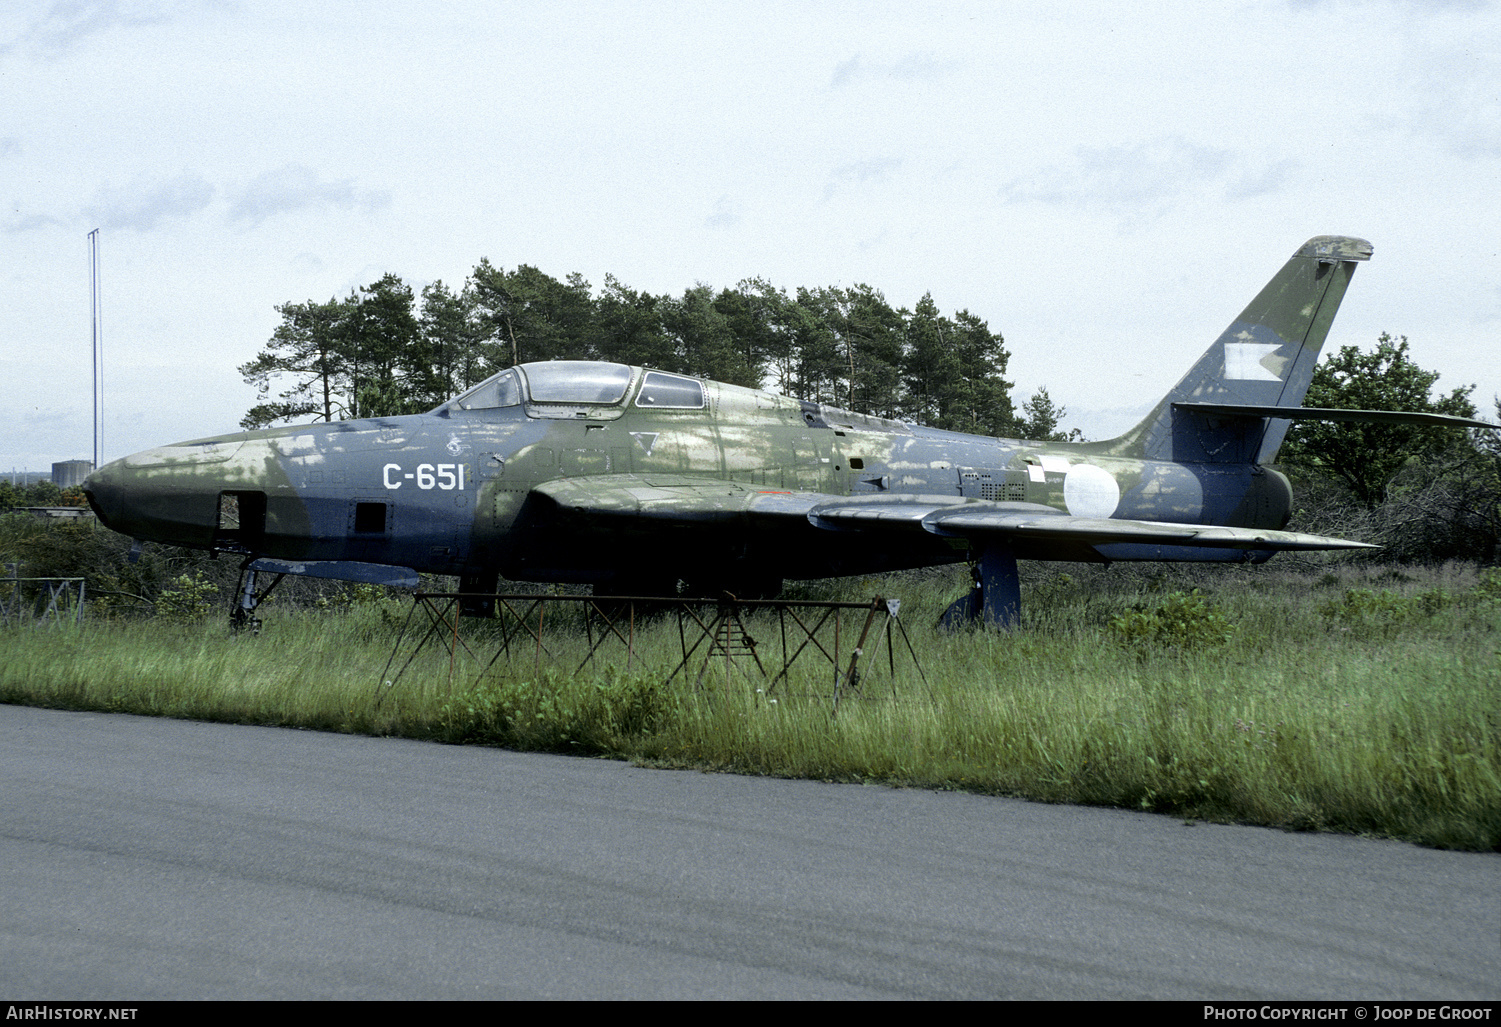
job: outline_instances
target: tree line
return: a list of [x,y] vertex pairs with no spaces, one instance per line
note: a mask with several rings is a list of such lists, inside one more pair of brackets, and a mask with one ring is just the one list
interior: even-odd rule
[[48,479],[43,478],[24,485],[14,485],[8,480],[0,480],[0,513],[17,508],[51,506],[71,506],[82,507],[87,505],[87,500],[80,486],[61,488]]
[[623,362],[773,391],[808,400],[958,431],[1039,439],[1071,437],[1057,426],[1066,413],[1041,389],[1016,411],[1005,375],[1009,355],[1001,334],[966,309],[944,316],[929,292],[910,309],[894,307],[872,286],[798,288],[791,293],[757,277],[720,290],[699,283],[678,295],[634,291],[609,273],[597,291],[577,273],[560,280],[526,264],[508,271],[482,259],[459,290],[437,280],[417,294],[394,273],[339,298],[277,306],[282,319],[264,350],[238,370],[258,391],[258,401],[240,422],[246,429],[310,419],[329,420],[423,412],[512,364],[559,359],[584,359]]
[[[1294,482],[1297,505],[1294,528],[1377,543],[1384,547],[1379,558],[1401,562],[1438,562],[1455,558],[1493,564],[1501,560],[1501,432],[1403,424],[1298,421],[1290,431],[1279,460]],[[1476,418],[1472,386],[1460,386],[1445,393],[1435,392],[1440,374],[1412,362],[1408,337],[1383,333],[1371,351],[1347,345],[1318,364],[1304,406],[1412,411]],[[1501,420],[1501,401],[1496,401],[1497,420]]]

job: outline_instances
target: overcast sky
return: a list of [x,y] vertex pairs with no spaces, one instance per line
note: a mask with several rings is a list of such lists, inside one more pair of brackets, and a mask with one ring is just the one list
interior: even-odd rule
[[1440,388],[1473,383],[1485,417],[1501,389],[1496,342],[1501,323],[1501,12],[1488,2],[1349,2],[785,3],[260,2],[250,0],[10,0],[0,10],[0,470],[92,455],[88,231],[100,229],[106,374],[105,457],[234,429],[255,395],[234,370],[267,344],[281,303],[330,299],[393,271],[418,290],[436,278],[458,288],[480,258],[663,292],[760,276],[781,287],[869,284],[909,309],[928,291],[946,314],[968,308],[1006,336],[1018,404],[1043,384],[1093,439],[1119,433],[1171,385],[1299,245],[1318,233],[1369,238],[1376,256],[1358,271],[1326,348],[1373,344],[1382,330],[1409,336],[1416,362],[1442,373]]

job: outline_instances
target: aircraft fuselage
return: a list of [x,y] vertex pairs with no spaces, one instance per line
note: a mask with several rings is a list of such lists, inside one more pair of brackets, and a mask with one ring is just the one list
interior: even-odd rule
[[[751,492],[950,497],[1045,506],[1076,516],[1280,529],[1286,522],[1292,498],[1285,477],[1249,464],[1192,464],[1111,456],[1098,444],[1040,443],[975,436],[888,421],[749,389],[703,381],[702,408],[662,409],[640,405],[645,375],[676,381],[678,377],[631,367],[625,397],[612,403],[559,406],[526,402],[466,409],[458,400],[427,414],[279,428],[198,440],[139,453],[105,467],[89,481],[89,496],[106,526],[139,539],[302,561],[362,561],[475,578],[497,571],[510,579],[619,586],[681,580],[704,584],[867,573],[966,559],[965,542],[937,536],[888,540],[834,532],[812,538],[779,525],[687,519],[670,531],[628,520],[602,526],[552,508],[534,490],[561,479],[611,479],[669,488],[680,478],[717,480]],[[1110,555],[1091,545],[1021,545],[1018,557],[1048,559],[1131,559],[1136,548],[1120,543]],[[1244,559],[1245,554],[1200,550],[1189,558]],[[1162,558],[1159,545],[1137,558]]]

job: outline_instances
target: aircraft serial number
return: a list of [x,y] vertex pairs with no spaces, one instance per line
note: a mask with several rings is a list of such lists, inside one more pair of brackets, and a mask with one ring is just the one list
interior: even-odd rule
[[414,472],[403,472],[401,464],[389,463],[383,466],[383,484],[386,489],[398,489],[406,482],[412,482],[422,489],[465,490],[465,464],[420,464]]

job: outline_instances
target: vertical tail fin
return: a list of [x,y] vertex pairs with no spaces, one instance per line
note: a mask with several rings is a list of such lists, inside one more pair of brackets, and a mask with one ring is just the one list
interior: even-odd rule
[[1172,408],[1178,402],[1298,406],[1307,392],[1319,353],[1358,261],[1369,260],[1373,247],[1363,239],[1321,235],[1306,242],[1148,416],[1132,430],[1102,446],[1113,454],[1147,459],[1219,463],[1243,462],[1266,463],[1274,459],[1291,422],[1255,417],[1202,415]]

